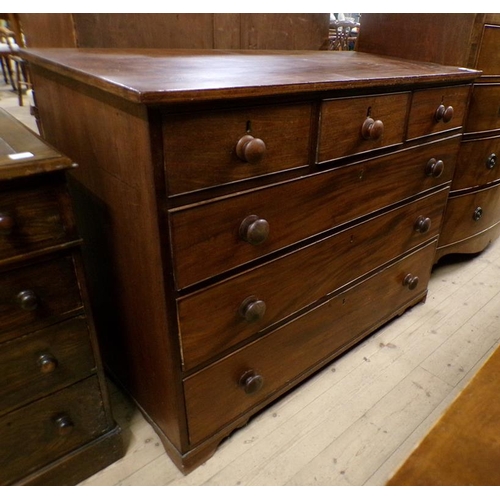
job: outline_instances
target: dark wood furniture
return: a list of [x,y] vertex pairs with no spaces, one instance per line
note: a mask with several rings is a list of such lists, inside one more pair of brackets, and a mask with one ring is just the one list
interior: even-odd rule
[[22,13],[18,15],[28,47],[133,48],[240,49],[309,50],[327,49],[329,29],[329,14],[315,13],[311,14],[269,13],[184,13],[179,14],[155,13]]
[[500,486],[500,471],[498,465],[500,457],[498,438],[500,434],[500,401],[498,397],[498,389],[500,385],[500,351],[498,348],[465,388],[418,446],[390,479],[387,485],[396,486]]
[[71,161],[40,140],[36,135],[4,111],[0,110],[0,427],[0,485],[69,485],[76,484],[119,458],[124,453],[120,431],[112,417],[92,320],[89,311],[80,253],[81,241],[77,234],[65,180],[65,171],[74,167]]
[[500,235],[500,163],[498,158],[500,154],[500,14],[363,14],[361,28],[357,46],[360,51],[474,68],[484,72],[475,85],[464,126],[464,134],[439,243],[436,258],[452,253],[475,253],[482,250]]
[[[425,298],[442,217],[453,173],[474,71],[348,52],[268,52],[34,49],[23,54],[30,63],[46,139],[82,165],[71,175],[79,222],[87,244],[85,254],[94,308],[109,369],[131,395],[155,428],[173,461],[186,473],[208,458],[221,440],[257,412],[390,319]],[[436,121],[435,114],[443,100],[454,109],[450,119]]]

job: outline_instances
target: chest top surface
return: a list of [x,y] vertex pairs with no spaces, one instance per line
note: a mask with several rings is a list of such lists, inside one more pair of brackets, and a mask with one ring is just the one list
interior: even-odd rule
[[4,110],[0,109],[0,180],[24,177],[34,174],[67,168],[72,166],[72,161],[47,144],[37,135]]
[[320,91],[360,89],[377,86],[402,87],[418,83],[422,85],[439,85],[449,81],[466,82],[474,80],[481,73],[470,69],[445,66],[432,63],[417,62],[357,52],[307,51],[250,51],[135,49],[30,49],[23,52],[23,57],[35,65],[122,97],[130,101],[149,104],[159,104],[167,102],[270,96],[275,94],[288,95]]

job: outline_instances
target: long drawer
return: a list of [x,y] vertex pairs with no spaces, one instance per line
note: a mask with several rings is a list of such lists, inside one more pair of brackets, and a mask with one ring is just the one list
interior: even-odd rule
[[104,410],[97,377],[92,377],[81,382],[1,417],[0,424],[0,484],[9,484],[37,469],[42,467],[97,437],[103,434],[109,426]]
[[450,197],[447,206],[443,223],[443,228],[439,240],[439,247],[449,245],[476,235],[486,230],[500,221],[500,185],[495,186],[482,189],[470,194]]
[[80,309],[82,305],[78,283],[75,272],[72,256],[68,256],[46,261],[8,271],[0,274],[0,313],[2,320],[0,326],[0,339],[3,332],[30,326],[37,327],[37,322],[54,319],[61,315]]
[[409,149],[364,162],[357,163],[292,181],[199,204],[172,210],[170,214],[170,223],[176,285],[180,289],[292,244],[330,229],[450,181],[452,177],[459,145],[459,137]]
[[0,345],[0,415],[17,407],[61,389],[91,375],[95,367],[95,362],[91,347],[86,318],[80,316]]
[[352,288],[336,296],[327,302],[279,329],[189,377],[184,382],[190,443],[198,443],[230,422],[286,387],[291,387],[295,379],[356,340],[367,334],[407,305],[425,295],[435,251],[435,241]]
[[236,181],[309,164],[310,135],[312,103],[298,103],[285,105],[257,106],[224,110],[215,110],[165,115],[163,128],[165,159],[168,193],[177,194]]
[[[438,235],[449,188],[437,192],[308,246],[282,258],[272,261],[210,287],[182,298],[178,302],[178,320],[184,369],[191,369],[201,362],[214,356],[320,299],[335,290],[416,246]],[[388,243],[387,235],[390,231],[393,235]]]
[[484,185],[500,179],[500,136],[490,138],[486,138],[469,141],[464,141],[461,146],[452,183],[452,190],[457,190],[470,188]]

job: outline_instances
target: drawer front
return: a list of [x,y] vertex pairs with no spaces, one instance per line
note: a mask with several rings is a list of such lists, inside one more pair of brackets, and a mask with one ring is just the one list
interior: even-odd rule
[[265,106],[223,111],[213,111],[165,116],[164,123],[165,162],[168,190],[169,194],[176,194],[240,180],[309,164],[311,114],[312,104],[301,104],[281,106]]
[[488,85],[482,84],[475,84],[470,104],[467,121],[464,131],[467,133],[487,131],[500,130],[500,84],[492,84]]
[[408,126],[408,139],[412,139],[441,132],[462,126],[467,108],[470,86],[458,86],[454,87],[447,87],[435,89],[415,91],[413,95]]
[[61,204],[61,192],[58,186],[52,186],[44,185],[43,189],[19,189],[6,192],[0,192],[0,260],[42,249],[48,246],[62,243],[69,239],[66,233],[63,221],[60,214],[62,209]]
[[38,322],[55,318],[65,313],[79,309],[82,305],[72,257],[64,257],[19,268],[0,274],[0,338],[2,333],[18,328],[30,326],[36,327]]
[[[321,241],[196,293],[178,300],[178,313],[182,354],[185,369],[192,369],[199,363],[219,354],[229,348],[318,300],[346,284],[431,238],[435,238],[438,234],[449,191],[447,188],[334,235]],[[388,243],[387,237],[389,233],[393,235]]]
[[[436,246],[432,243],[356,286],[338,295],[327,302],[272,333],[186,379],[184,383],[190,441],[194,444],[206,438],[253,407],[263,402],[279,390],[291,385],[294,380],[332,355],[365,335],[392,317],[396,312],[425,293]],[[418,283],[414,281],[411,289],[403,283],[408,275],[418,278]]]
[[321,106],[321,114],[318,150],[318,162],[323,162],[403,142],[410,93],[398,93],[394,94],[341,99],[325,100]]
[[493,182],[500,179],[500,136],[497,137],[463,142],[460,149],[454,176],[452,183],[452,189],[457,190],[480,186]]
[[101,398],[100,388],[96,377],[92,377],[86,380],[6,415],[0,418],[0,464],[0,484],[9,484],[37,469],[57,459],[106,432],[108,425]]
[[[453,140],[439,141],[420,147],[416,147],[369,161],[354,164],[293,181],[185,208],[171,211],[171,229],[174,254],[174,269],[177,287],[181,288],[265,255],[271,252],[375,211],[423,191],[451,181],[460,140],[458,136]],[[435,175],[442,171],[436,165],[445,166],[439,178],[429,174],[429,164]]]
[[1,414],[70,385],[90,375],[95,367],[95,363],[86,324],[86,319],[82,316],[24,336],[18,339],[0,344],[0,414]]
[[485,25],[484,28],[476,67],[483,71],[484,76],[500,76],[500,26],[496,25]]
[[473,236],[489,228],[500,221],[500,186],[495,186],[489,188],[483,189],[471,194],[460,196],[451,197],[448,202],[439,241],[440,247],[454,243]]

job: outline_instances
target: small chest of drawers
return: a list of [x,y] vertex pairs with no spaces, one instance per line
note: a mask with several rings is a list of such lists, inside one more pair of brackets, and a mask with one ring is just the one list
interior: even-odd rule
[[[457,156],[474,71],[428,64],[416,64],[357,53],[307,52],[72,51],[47,49],[28,51],[45,138],[81,164],[71,177],[79,224],[89,247],[85,257],[92,282],[91,292],[107,364],[156,429],[170,457],[186,473],[210,457],[221,440],[257,412],[396,315],[424,300]],[[71,103],[71,114],[55,102]]]
[[0,484],[63,485],[75,484],[116,460],[122,455],[121,433],[112,418],[92,320],[89,312],[80,254],[81,241],[77,235],[64,173],[73,166],[69,159],[55,151],[7,113],[0,110],[0,444]]
[[[437,252],[436,259],[451,253],[475,253],[481,251],[489,244],[500,236],[500,180],[498,158],[500,154],[500,14],[364,14],[363,19],[363,28],[360,32],[359,47],[363,51],[417,60],[433,61],[438,63],[459,65],[483,72],[474,84],[465,117],[463,140],[460,149]],[[441,36],[435,36],[437,29]]]

